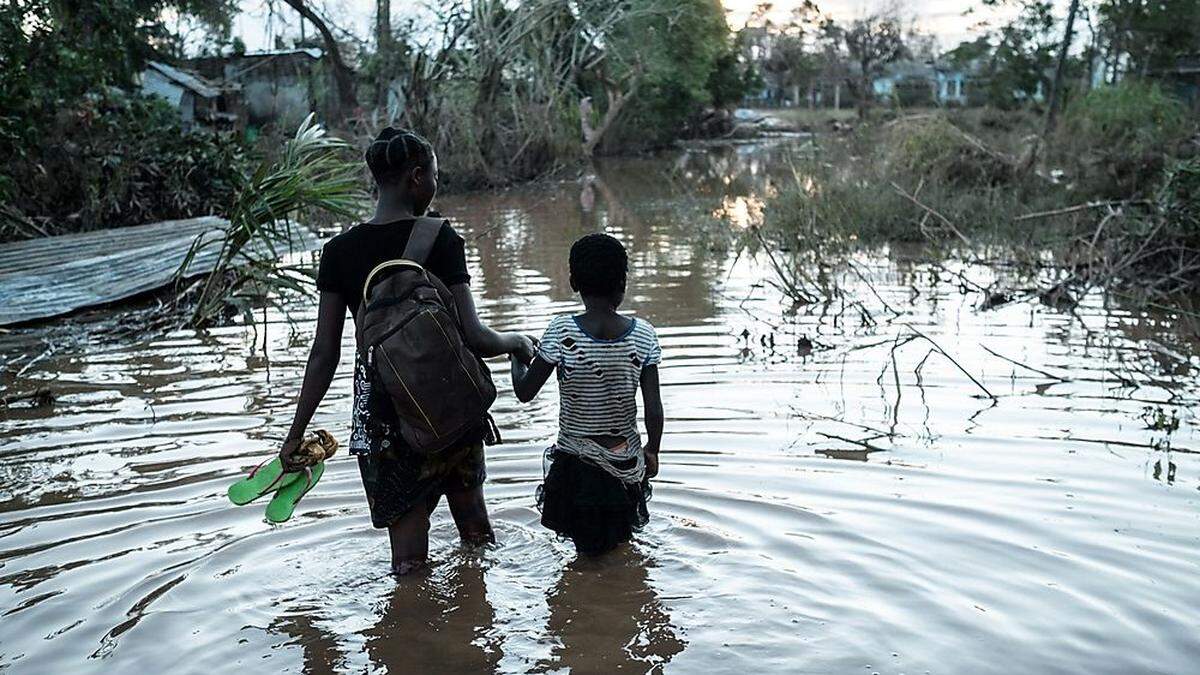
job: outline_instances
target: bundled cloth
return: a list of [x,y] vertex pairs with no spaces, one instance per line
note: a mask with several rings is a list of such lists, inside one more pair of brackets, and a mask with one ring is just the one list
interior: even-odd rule
[[303,440],[293,456],[299,466],[312,467],[327,460],[335,454],[339,446],[338,442],[331,434],[324,430],[317,430],[314,435]]

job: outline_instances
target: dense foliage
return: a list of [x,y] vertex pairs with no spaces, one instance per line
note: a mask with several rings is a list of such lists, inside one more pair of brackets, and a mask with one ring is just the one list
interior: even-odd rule
[[1081,168],[1077,173],[1081,189],[1099,197],[1118,198],[1141,193],[1157,182],[1169,158],[1180,154],[1196,125],[1184,105],[1167,94],[1157,84],[1127,79],[1117,86],[1096,89],[1070,102],[1054,145],[1055,155],[1052,159],[1077,165]]
[[239,181],[244,163],[243,148],[230,136],[198,131],[185,132],[180,126],[177,113],[160,100],[128,95],[116,89],[86,96],[71,108],[65,108],[38,124],[40,137],[54,142],[16,143],[11,160],[4,168],[6,207],[13,212],[0,233],[11,238],[139,224],[159,220],[222,213]]
[[0,7],[0,155],[9,158],[0,169],[0,240],[102,227],[138,224],[151,220],[207,214],[217,210],[229,198],[240,167],[241,150],[231,139],[215,135],[183,132],[176,113],[163,104],[128,94],[147,57],[179,47],[164,21],[165,11],[188,15],[218,31],[227,27],[233,4],[230,0],[119,0],[108,2],[52,2],[48,0],[15,0]]
[[[697,113],[714,104],[727,106],[740,101],[746,93],[746,74],[738,68],[732,41],[720,2],[716,0],[677,0],[668,11],[647,11],[615,33],[612,48],[628,54],[631,64],[627,67],[641,69],[644,82],[639,94],[613,131],[605,146],[609,150],[660,144],[678,136]],[[656,4],[662,5],[661,0],[641,0],[649,8]],[[589,89],[589,82],[585,79],[582,86]]]
[[[314,92],[316,99],[338,102],[328,122],[365,137],[384,123],[408,125],[427,135],[438,149],[448,188],[496,185],[538,176],[597,152],[637,151],[692,133],[707,108],[732,106],[742,99],[756,75],[739,60],[719,0],[631,0],[627,2],[539,0],[451,0],[429,8],[434,20],[396,31],[386,16],[375,41],[348,49],[338,42],[326,18],[307,0],[288,0],[285,4],[317,28],[332,64],[332,81]],[[168,108],[134,94],[147,59],[171,60],[183,56],[181,25],[203,28],[213,44],[223,43],[238,4],[232,0],[14,0],[0,10],[0,152],[14,159],[0,169],[0,237],[23,237],[227,211],[246,160],[234,139],[205,131],[184,132]]]

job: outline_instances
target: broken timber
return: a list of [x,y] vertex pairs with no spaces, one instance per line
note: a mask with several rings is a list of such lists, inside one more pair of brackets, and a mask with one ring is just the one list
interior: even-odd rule
[[[115,302],[170,285],[195,241],[217,242],[228,222],[218,217],[203,217],[0,244],[0,327],[60,316],[82,309]],[[219,242],[198,248],[184,276],[197,276],[212,271],[220,250]],[[302,226],[293,227],[293,240],[276,248],[292,252],[312,250],[319,244],[318,236]],[[266,252],[264,247],[255,247],[258,254]]]

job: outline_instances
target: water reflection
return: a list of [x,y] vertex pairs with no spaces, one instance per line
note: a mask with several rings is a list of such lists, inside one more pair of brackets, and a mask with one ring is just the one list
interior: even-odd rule
[[561,190],[541,189],[531,201],[529,194],[466,195],[440,204],[443,213],[454,218],[477,252],[469,257],[478,271],[474,282],[484,301],[513,306],[541,296],[560,302],[571,298],[567,260],[570,244],[585,233],[604,230],[624,241],[630,254],[629,306],[661,323],[681,325],[718,312],[720,298],[713,293],[727,276],[732,259],[724,253],[740,244],[741,229],[761,218],[762,201],[789,172],[782,158],[792,151],[788,144],[754,148],[723,146],[681,151],[680,160],[670,165],[654,158],[614,158],[596,162],[579,181],[571,181]]
[[323,675],[344,672],[346,664],[346,655],[340,647],[338,637],[320,627],[320,606],[309,604],[291,609],[287,614],[277,617],[270,627],[271,632],[287,635],[292,639],[284,644],[299,646],[302,651],[302,672],[308,675]]
[[634,547],[626,546],[598,559],[577,557],[567,564],[560,578],[547,597],[550,613],[547,630],[554,643],[550,659],[538,666],[541,673],[564,667],[575,673],[658,672],[687,646],[649,580],[651,561]]
[[[0,335],[3,390],[53,389],[54,405],[0,413],[0,671],[72,673],[106,666],[165,673],[182,662],[203,673],[270,658],[273,670],[320,672],[646,672],[811,672],[1190,672],[1200,657],[1197,526],[1198,366],[1195,328],[1179,329],[1189,314],[1145,311],[1089,293],[1071,313],[1020,301],[981,311],[982,288],[1014,280],[1012,271],[890,246],[817,271],[838,292],[811,305],[791,308],[768,283],[769,264],[737,249],[740,227],[756,218],[758,201],[792,176],[785,146],[728,146],[678,150],[665,157],[603,160],[583,179],[444,199],[440,207],[461,225],[482,315],[497,326],[533,332],[575,304],[567,279],[567,248],[583,233],[606,228],[630,244],[633,272],[627,306],[656,324],[667,357],[661,370],[667,419],[662,480],[639,548],[601,561],[577,561],[538,524],[532,496],[557,419],[553,392],[525,406],[504,391],[492,409],[509,443],[489,449],[486,494],[502,543],[479,556],[458,552],[453,524],[444,510],[433,518],[438,563],[426,578],[386,579],[386,535],[370,530],[354,460],[337,457],[292,524],[268,530],[258,508],[230,509],[224,488],[287,431],[316,310],[311,297],[284,297],[294,330],[272,309],[266,333],[239,326],[144,336],[104,329],[136,315],[109,308],[83,318]],[[345,434],[351,383],[343,368],[313,424]],[[931,336],[997,397],[991,400],[924,340],[894,348],[906,324]]]
[[400,577],[388,597],[375,626],[364,631],[366,650],[372,665],[383,672],[396,673],[492,673],[502,658],[501,641],[494,628],[495,612],[489,601],[485,581],[486,566],[483,560],[472,555],[463,555],[434,565],[427,573]]

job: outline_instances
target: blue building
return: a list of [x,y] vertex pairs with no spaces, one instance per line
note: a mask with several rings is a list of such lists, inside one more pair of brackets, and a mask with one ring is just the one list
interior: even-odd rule
[[911,61],[899,61],[887,66],[883,74],[873,79],[873,90],[876,98],[882,100],[901,100],[905,97],[941,106],[966,104],[969,74],[963,70],[945,64]]

